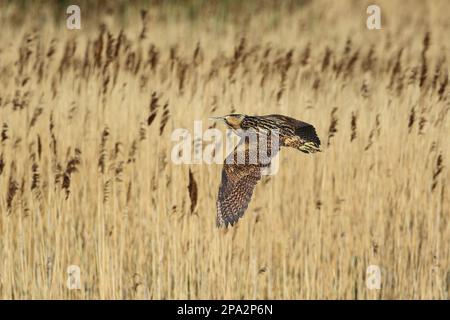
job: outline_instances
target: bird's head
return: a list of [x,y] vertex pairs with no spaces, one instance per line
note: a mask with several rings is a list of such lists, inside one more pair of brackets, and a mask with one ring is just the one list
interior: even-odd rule
[[229,115],[217,117],[210,117],[211,120],[220,120],[224,122],[230,129],[236,130],[241,129],[241,127],[242,123],[245,118],[245,115],[239,114],[231,114]]

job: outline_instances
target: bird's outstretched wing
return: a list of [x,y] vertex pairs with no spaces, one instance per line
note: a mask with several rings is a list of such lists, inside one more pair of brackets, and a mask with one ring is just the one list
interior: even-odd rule
[[[237,147],[228,155],[223,166],[221,183],[219,188],[217,204],[217,227],[228,227],[228,225],[234,225],[243,215],[247,208],[252,196],[255,187],[257,183],[261,178],[261,170],[265,167],[269,166],[271,160],[279,150],[273,150],[268,147],[269,150],[264,155],[264,159],[258,158],[256,162],[252,155],[259,154],[255,152],[257,144],[241,140]],[[245,156],[245,163],[240,164],[238,160],[240,156],[242,160]]]

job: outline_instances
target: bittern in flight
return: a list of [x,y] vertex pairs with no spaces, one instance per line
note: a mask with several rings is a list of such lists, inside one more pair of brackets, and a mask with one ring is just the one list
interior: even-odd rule
[[[226,116],[210,118],[217,120],[221,120],[241,138],[238,144],[225,160],[222,172],[222,178],[218,193],[217,206],[217,227],[224,227],[233,226],[243,215],[248,206],[254,189],[262,174],[261,171],[269,166],[272,159],[278,152],[280,146],[292,147],[306,153],[312,153],[320,151],[320,140],[317,135],[314,127],[310,124],[282,115],[249,116],[240,114],[231,114]],[[261,137],[265,137],[267,142],[261,142]],[[253,133],[259,139],[251,139]],[[266,147],[265,153],[260,151],[262,147]],[[274,146],[274,136],[278,143]]]

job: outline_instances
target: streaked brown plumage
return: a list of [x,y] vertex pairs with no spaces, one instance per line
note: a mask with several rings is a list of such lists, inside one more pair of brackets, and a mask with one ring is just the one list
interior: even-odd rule
[[[270,166],[271,160],[278,152],[281,146],[291,147],[306,153],[312,153],[320,151],[320,141],[313,126],[307,123],[282,115],[250,116],[238,114],[233,114],[222,117],[213,118],[222,120],[241,137],[239,144],[226,158],[222,172],[222,179],[219,189],[217,203],[217,227],[225,227],[235,224],[243,215],[249,204],[254,188],[261,177],[261,170]],[[267,143],[263,140],[246,139],[245,132],[254,132],[259,137],[267,137]],[[276,132],[279,139],[279,146],[272,146],[270,133]],[[262,145],[267,145],[266,152],[259,152]]]

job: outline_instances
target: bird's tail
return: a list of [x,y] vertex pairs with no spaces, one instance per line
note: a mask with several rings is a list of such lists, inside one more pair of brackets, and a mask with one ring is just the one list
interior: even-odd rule
[[302,143],[299,144],[297,148],[301,151],[307,153],[311,153],[320,152],[321,150],[320,148],[321,142],[313,126],[308,124],[309,125],[306,125],[300,126],[295,129],[295,134],[301,139]]

